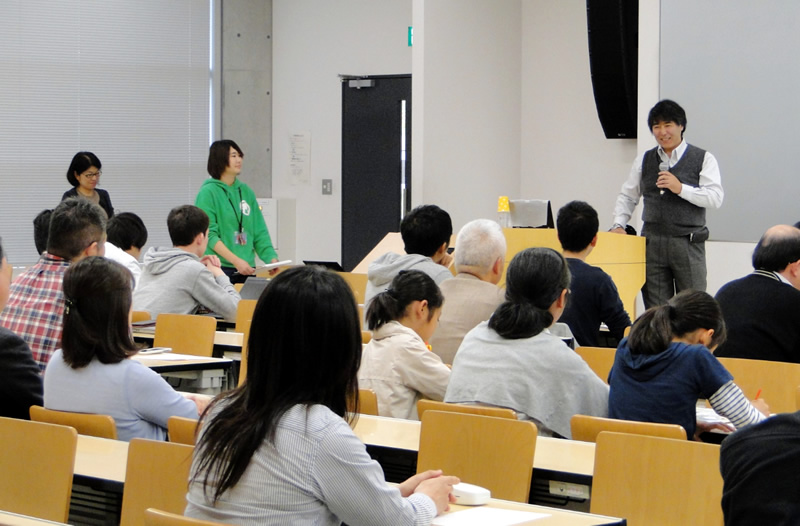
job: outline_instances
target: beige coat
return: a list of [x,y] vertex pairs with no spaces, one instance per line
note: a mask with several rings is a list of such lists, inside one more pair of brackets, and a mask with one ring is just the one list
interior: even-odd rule
[[442,402],[449,380],[450,370],[437,355],[429,351],[423,341],[417,333],[393,320],[374,331],[372,340],[365,346],[358,375],[359,387],[374,390],[377,396],[379,414],[382,416],[418,420],[416,405],[417,400],[424,397]]

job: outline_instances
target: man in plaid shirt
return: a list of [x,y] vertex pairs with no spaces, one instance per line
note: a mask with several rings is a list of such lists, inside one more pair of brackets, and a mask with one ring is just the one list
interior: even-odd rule
[[89,256],[104,256],[106,214],[98,205],[84,198],[72,198],[61,202],[52,212],[46,252],[41,255],[37,264],[27,270],[12,283],[8,304],[0,316],[0,324],[18,335],[28,344],[39,367],[43,371],[52,353],[60,346],[64,305],[62,286],[63,275],[70,264]]

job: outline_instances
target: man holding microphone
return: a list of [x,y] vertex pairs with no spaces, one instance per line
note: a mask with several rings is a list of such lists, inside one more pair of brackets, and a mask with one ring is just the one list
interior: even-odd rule
[[640,198],[644,198],[642,235],[646,237],[646,281],[642,290],[645,308],[665,304],[675,293],[688,289],[706,291],[705,241],[708,237],[705,215],[705,208],[720,208],[724,196],[718,163],[713,155],[684,141],[683,136],[687,123],[685,112],[676,102],[666,99],[659,102],[650,110],[647,123],[659,145],[637,157],[616,201],[612,232],[623,233]]

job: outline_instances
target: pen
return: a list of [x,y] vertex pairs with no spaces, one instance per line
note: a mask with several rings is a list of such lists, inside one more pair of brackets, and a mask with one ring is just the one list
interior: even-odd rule
[[755,399],[758,399],[760,395],[762,390],[760,389],[759,389],[755,397]]

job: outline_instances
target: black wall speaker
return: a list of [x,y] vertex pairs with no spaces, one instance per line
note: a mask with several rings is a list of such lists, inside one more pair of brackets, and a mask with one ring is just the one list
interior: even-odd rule
[[589,52],[591,75],[598,116],[607,138],[636,138],[637,134],[636,122],[638,91],[638,0],[587,0],[587,19]]

